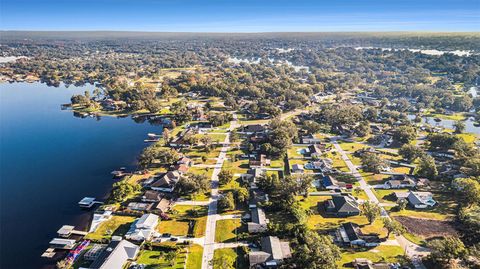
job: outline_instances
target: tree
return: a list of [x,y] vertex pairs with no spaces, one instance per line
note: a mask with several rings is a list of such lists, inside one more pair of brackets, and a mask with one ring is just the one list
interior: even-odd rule
[[155,147],[151,146],[144,149],[138,158],[138,165],[143,169],[147,168],[148,167],[152,164],[156,157],[157,151]]
[[375,203],[368,201],[363,204],[362,205],[362,211],[363,213],[366,217],[369,222],[369,224],[372,224],[375,220],[376,218],[380,216],[381,210],[379,206]]
[[234,176],[232,171],[230,170],[222,170],[218,175],[218,177],[220,185],[225,185],[229,183],[233,180],[233,176]]
[[432,240],[428,243],[428,247],[432,250],[430,257],[433,261],[439,264],[450,264],[451,259],[461,259],[465,257],[467,253],[467,250],[461,240],[455,237],[447,237],[442,239],[436,239]]
[[168,144],[170,141],[170,135],[171,133],[169,129],[168,128],[164,128],[163,131],[162,136],[166,144]]
[[341,251],[332,241],[330,237],[325,235],[320,235],[316,232],[310,230],[306,230],[304,235],[300,236],[301,241],[296,247],[291,260],[286,262],[287,264],[291,263],[293,268],[325,269],[336,269],[337,267],[336,263],[340,260]]
[[390,218],[387,217],[383,219],[384,228],[387,229],[388,232],[386,237],[388,238],[389,237],[391,233],[394,233],[396,235],[402,234],[404,232],[404,228],[399,222],[395,221]]
[[361,160],[363,168],[364,171],[369,172],[379,173],[386,165],[385,161],[375,153],[367,152],[362,155]]
[[215,255],[213,260],[212,261],[213,268],[218,269],[235,269],[235,260],[232,256],[228,255]]
[[235,129],[231,131],[230,134],[230,141],[233,142],[237,142],[239,139],[239,135],[238,133]]
[[111,194],[111,198],[116,202],[122,202],[129,196],[134,193],[134,192],[139,190],[140,186],[131,184],[125,181],[119,181],[113,185],[113,188]]
[[356,132],[358,136],[363,137],[367,136],[369,133],[370,135],[371,129],[368,121],[363,121],[359,123],[359,124],[356,128]]
[[398,152],[404,159],[410,161],[408,162],[413,162],[416,158],[420,157],[424,154],[422,150],[418,147],[414,145],[408,144],[404,144],[399,150]]
[[407,125],[403,126],[401,126],[394,130],[393,134],[393,138],[397,141],[403,144],[404,144],[408,143],[416,138],[416,133],[415,129],[411,126]]
[[246,203],[248,201],[249,197],[249,192],[247,188],[241,187],[236,189],[235,190],[235,195],[237,203]]
[[201,174],[198,174],[188,173],[184,176],[180,177],[175,189],[175,192],[179,194],[185,194],[200,193],[208,191],[210,183],[210,181],[205,175]]
[[212,142],[212,138],[210,136],[206,135],[205,135],[200,138],[200,143],[201,141],[204,145],[204,147],[205,151],[209,152],[210,146]]
[[175,261],[178,255],[178,252],[175,250],[171,251],[169,251],[164,255],[165,259],[170,266],[171,266],[175,265]]
[[463,194],[462,196],[465,200],[468,205],[468,206],[479,205],[480,205],[480,184],[479,179],[469,178],[461,178],[456,180],[455,179],[455,183],[458,187],[459,191]]
[[455,129],[455,133],[459,134],[464,132],[466,128],[466,126],[464,122],[462,121],[456,121],[454,124]]
[[234,197],[232,192],[228,192],[218,200],[218,205],[222,210],[227,211],[235,209],[235,202]]
[[438,174],[438,173],[434,158],[428,155],[424,155],[426,156],[421,157],[419,163],[416,168],[415,174],[418,176],[423,177],[430,179],[434,179]]
[[397,201],[397,206],[399,211],[401,211],[405,210],[406,207],[408,202],[407,201],[406,199],[399,199],[401,200]]

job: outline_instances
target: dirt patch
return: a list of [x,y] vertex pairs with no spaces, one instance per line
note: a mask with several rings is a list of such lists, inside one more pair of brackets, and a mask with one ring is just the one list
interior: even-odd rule
[[395,220],[399,221],[408,231],[410,233],[421,236],[426,239],[431,237],[448,236],[458,236],[458,233],[454,227],[453,222],[449,221],[444,221],[428,219],[416,218],[401,216],[395,216]]

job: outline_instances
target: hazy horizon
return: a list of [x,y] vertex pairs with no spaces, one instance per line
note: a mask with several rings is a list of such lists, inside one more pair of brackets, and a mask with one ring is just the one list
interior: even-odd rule
[[461,0],[391,1],[371,0],[362,2],[350,0],[333,2],[305,0],[301,1],[250,1],[228,2],[217,0],[204,1],[184,0],[180,1],[148,0],[131,1],[121,0],[105,0],[95,1],[91,0],[75,1],[46,0],[42,1],[28,0],[1,0],[0,30],[59,31],[118,31],[163,32],[224,33],[304,32],[418,32],[467,32],[478,31],[480,24],[480,2],[475,0]]

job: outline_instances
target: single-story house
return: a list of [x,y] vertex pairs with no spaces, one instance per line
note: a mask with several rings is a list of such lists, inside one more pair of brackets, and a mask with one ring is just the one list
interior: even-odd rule
[[321,143],[321,139],[315,138],[314,135],[310,134],[309,134],[305,136],[303,136],[301,137],[302,143],[305,144],[319,144]]
[[324,175],[320,182],[323,188],[327,189],[328,190],[346,189],[350,189],[352,188],[352,184],[345,184],[347,183],[337,181],[334,176],[328,175]]
[[410,191],[407,197],[408,202],[412,207],[417,208],[422,208],[433,207],[436,203],[431,192],[416,192]]
[[319,170],[320,170],[324,173],[330,172],[332,169],[333,162],[332,160],[327,158],[324,158],[317,161],[307,163],[305,166],[306,169]]
[[152,183],[150,186],[151,189],[164,192],[173,192],[174,189],[176,184],[180,179],[181,174],[177,171],[169,171],[160,178]]
[[152,203],[145,203],[135,202],[131,202],[127,205],[127,209],[137,211],[147,211],[151,209],[152,205]]
[[299,164],[296,164],[292,165],[292,172],[295,173],[304,173],[304,169],[303,165]]
[[193,164],[193,160],[187,157],[184,157],[180,158],[177,162],[178,165],[183,164],[189,167],[191,167]]
[[314,145],[310,145],[308,148],[310,155],[313,158],[319,158],[322,154],[323,152],[319,144],[312,144]]
[[174,171],[178,171],[181,174],[186,174],[188,171],[190,167],[188,165],[184,164],[176,164],[174,167]]
[[257,233],[266,231],[267,229],[268,220],[263,209],[257,206],[256,206],[252,208],[251,209],[251,221],[247,223],[249,233]]
[[162,196],[160,192],[152,190],[146,190],[142,197],[142,201],[145,202],[157,202],[161,200],[162,198]]
[[[361,211],[360,210],[358,202],[352,196],[348,195],[340,195],[336,196],[332,196],[332,198],[324,202],[325,212],[329,215],[333,215],[339,217],[345,217],[359,215]],[[320,202],[318,206],[322,206]]]
[[401,175],[392,175],[384,184],[384,188],[387,189],[391,189],[410,188],[414,188],[416,185],[416,181],[411,177],[407,175],[403,174]]
[[260,133],[264,133],[266,130],[265,126],[260,124],[255,124],[253,125],[248,125],[244,126],[242,131],[245,133],[250,134]]
[[267,155],[261,154],[259,159],[258,160],[254,160],[250,159],[249,162],[249,167],[252,168],[262,168],[266,166],[270,166],[271,162],[272,161],[265,156]]
[[122,269],[128,260],[134,260],[137,256],[140,250],[140,247],[126,240],[118,240],[115,237],[110,243],[101,253],[98,257],[89,267],[91,269]]
[[349,223],[344,223],[336,230],[335,237],[336,242],[342,245],[355,246],[362,246],[371,247],[378,246],[380,242],[378,235],[363,235],[358,225],[354,223],[348,222]]
[[261,250],[251,251],[249,254],[249,260],[250,268],[275,268],[282,264],[284,259],[291,257],[291,251],[288,242],[280,241],[279,237],[270,236],[266,237],[262,237],[260,241]]

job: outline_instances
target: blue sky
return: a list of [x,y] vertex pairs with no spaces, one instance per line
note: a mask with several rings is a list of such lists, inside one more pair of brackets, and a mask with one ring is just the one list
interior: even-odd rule
[[290,1],[276,0],[115,0],[0,0],[0,30],[104,30],[194,32],[270,32],[293,31],[480,31],[480,0],[327,0],[296,0]]

